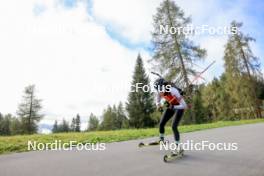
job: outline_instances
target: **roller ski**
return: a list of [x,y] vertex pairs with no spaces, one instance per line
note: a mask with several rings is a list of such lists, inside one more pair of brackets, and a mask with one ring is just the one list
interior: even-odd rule
[[164,141],[164,139],[160,139],[160,140],[147,143],[140,142],[138,145],[139,148],[143,147],[152,146],[156,146],[164,143],[168,143],[168,141]]
[[166,155],[164,155],[163,160],[163,161],[167,163],[168,162],[174,161],[174,160],[182,158],[184,155],[184,150],[182,149],[178,149],[180,150],[171,151],[171,153]]

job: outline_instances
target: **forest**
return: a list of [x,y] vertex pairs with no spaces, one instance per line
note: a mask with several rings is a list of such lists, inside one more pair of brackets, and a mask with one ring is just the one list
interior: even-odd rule
[[[248,24],[240,22],[234,20],[230,22],[230,30],[235,28],[238,29],[238,33],[230,32],[226,41],[223,54],[224,70],[220,77],[216,77],[211,81],[199,84],[193,84],[191,80],[199,73],[194,69],[194,65],[206,60],[207,52],[206,48],[201,48],[198,43],[183,33],[160,33],[160,25],[165,25],[171,28],[181,28],[191,25],[191,18],[185,15],[184,11],[173,1],[166,0],[161,3],[153,17],[152,48],[153,57],[148,63],[144,63],[142,56],[138,54],[135,65],[131,85],[131,87],[137,83],[152,86],[150,78],[146,71],[145,64],[151,64],[153,71],[160,73],[167,79],[185,91],[184,97],[191,107],[186,111],[182,120],[182,124],[198,124],[215,122],[220,121],[230,121],[263,118],[264,84],[264,80],[261,71],[261,59],[252,52],[251,44],[256,41],[253,34],[247,34],[242,31],[242,26]],[[127,101],[106,107],[101,116],[97,116],[92,113],[88,119],[88,124],[86,131],[127,129],[134,128],[149,128],[158,126],[161,113],[156,109],[155,100],[156,93],[140,91],[135,92],[131,90],[128,94]],[[22,101],[18,106],[16,114],[0,114],[0,135],[7,135],[30,134],[38,133],[38,124],[45,115],[41,113],[42,105],[42,100],[38,99],[36,92],[36,85],[30,85],[25,88]],[[62,122],[54,121],[52,133],[71,132],[81,132],[81,115],[76,112],[76,116],[70,122],[63,120]]]

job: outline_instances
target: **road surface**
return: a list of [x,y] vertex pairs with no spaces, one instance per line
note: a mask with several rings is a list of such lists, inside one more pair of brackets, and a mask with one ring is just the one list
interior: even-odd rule
[[107,144],[105,151],[52,151],[30,152],[5,155],[0,155],[0,176],[92,176],[182,176],[264,176],[264,123],[254,124],[240,126],[226,127],[182,134],[182,141],[191,140],[195,142],[203,141],[209,141],[214,143],[221,142],[237,143],[238,151],[212,151],[208,150],[200,151],[185,151],[185,158],[169,163],[164,163],[162,159],[164,154],[168,151],[160,151],[159,146],[155,146],[144,148],[138,148],[137,146],[140,141],[152,141],[153,139],[136,140]]

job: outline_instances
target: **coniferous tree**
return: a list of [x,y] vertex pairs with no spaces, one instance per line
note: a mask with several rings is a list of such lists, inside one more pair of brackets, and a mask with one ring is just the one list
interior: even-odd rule
[[15,117],[10,114],[4,115],[0,114],[0,135],[13,135],[22,134],[21,123],[18,118]]
[[76,128],[76,119],[74,118],[72,118],[72,121],[70,127],[70,131],[71,131],[75,132]]
[[[155,110],[153,93],[149,90],[150,91],[146,91],[147,89],[143,90],[143,88],[141,89],[136,90],[135,87],[132,87],[128,97],[128,101],[126,105],[126,109],[128,113],[129,119],[129,125],[134,128],[151,127],[155,125],[153,120],[151,117],[151,115],[154,111]],[[132,86],[136,86],[139,82],[142,86],[146,85],[145,86],[150,88],[149,77],[146,75],[143,63],[143,61],[140,55],[138,55],[135,68],[132,82]]]
[[99,129],[102,130],[116,130],[124,128],[128,128],[129,127],[128,120],[125,114],[124,108],[121,102],[117,105],[119,106],[113,105],[113,107],[112,107],[109,105],[104,111],[102,117],[102,122],[100,125]]
[[64,132],[69,132],[70,130],[69,124],[64,118],[63,120],[60,128],[61,130],[59,131]]
[[9,135],[11,134],[11,130],[10,127],[12,118],[11,114],[8,114],[4,116],[3,117],[1,113],[0,115],[0,135]]
[[231,98],[232,104],[231,108],[233,113],[240,118],[244,118],[261,117],[261,113],[260,113],[257,95],[257,91],[251,91],[257,89],[256,83],[254,80],[260,76],[260,66],[259,59],[253,55],[249,43],[255,40],[252,37],[244,35],[240,29],[243,23],[238,23],[234,21],[231,23],[231,27],[237,29],[237,32],[230,35],[227,43],[225,47],[225,53],[224,57],[225,65],[225,70],[227,78],[227,85],[226,89]]
[[257,91],[257,95],[258,99],[263,100],[264,100],[264,79],[263,78],[261,79],[261,78],[254,81],[256,81],[257,89],[256,93]]
[[53,129],[52,128],[53,133],[69,132],[71,131],[71,129],[69,123],[63,118],[62,122],[60,123],[57,122],[57,120],[54,122]]
[[76,116],[76,123],[75,130],[76,132],[80,132],[81,130],[81,121],[80,116],[78,113]]
[[202,93],[203,103],[206,108],[207,108],[211,115],[208,115],[211,117],[212,121],[217,121],[218,115],[219,114],[217,110],[217,102],[218,96],[217,98],[216,92],[219,88],[219,82],[217,78],[214,78],[211,83],[207,84],[207,86],[203,89]]
[[42,119],[43,115],[39,113],[42,107],[41,104],[41,100],[36,98],[36,94],[35,87],[34,85],[29,85],[31,86],[26,87],[24,92],[23,101],[19,106],[17,112],[18,116],[21,120],[23,133],[28,134],[32,134],[37,132],[37,123]]
[[216,94],[217,100],[216,99],[217,106],[216,106],[218,113],[218,120],[235,120],[236,118],[231,112],[230,114],[230,107],[232,107],[230,95],[227,92],[225,88],[227,87],[227,79],[225,74],[222,74],[222,75],[218,81],[218,83],[215,94]]
[[58,127],[58,123],[57,120],[55,120],[52,130],[53,133],[57,133],[59,131]]
[[204,107],[206,108],[208,121],[228,120],[230,120],[235,117],[230,112],[231,101],[230,103],[230,98],[225,89],[226,85],[226,80],[225,75],[222,75],[220,79],[214,78],[211,83],[210,83],[202,89],[202,98]]
[[128,120],[125,114],[125,111],[122,103],[121,101],[118,105],[117,110],[116,114],[117,113],[116,125],[118,129],[124,128],[128,128]]
[[92,112],[89,117],[88,126],[87,132],[88,131],[94,131],[98,129],[99,127],[99,120]]
[[193,97],[192,104],[193,113],[195,121],[196,124],[200,124],[208,121],[206,112],[206,108],[203,106],[202,99],[202,94],[201,92],[203,88],[201,87],[199,87],[199,89],[195,91],[195,93]]
[[[154,57],[153,61],[156,68],[164,74],[166,74],[166,78],[170,80],[175,81],[178,87],[185,89],[186,93],[189,98],[188,102],[191,103],[191,83],[189,79],[191,75],[195,75],[197,73],[193,68],[193,63],[204,58],[206,54],[206,50],[202,49],[198,46],[194,45],[192,41],[189,40],[187,34],[179,30],[185,27],[190,24],[191,20],[189,17],[185,17],[184,12],[176,5],[174,1],[168,0],[164,0],[160,5],[154,18],[154,30],[152,34],[152,39],[154,46]],[[190,121],[194,122],[195,121],[192,117],[192,113],[189,109],[189,115]],[[169,29],[166,31],[162,30],[165,28]],[[170,29],[174,29],[173,33],[173,30],[169,31]]]
[[3,119],[4,119],[2,114],[0,112],[0,135],[3,135],[4,133],[4,129],[3,128],[4,124]]
[[21,122],[18,118],[14,117],[12,117],[11,123],[10,127],[11,135],[15,135],[22,134],[22,131],[21,126],[22,126]]
[[110,106],[108,106],[106,110],[105,109],[102,117],[103,119],[101,124],[100,127],[101,130],[113,130],[115,129],[114,122],[116,118],[116,114],[114,112],[113,108]]

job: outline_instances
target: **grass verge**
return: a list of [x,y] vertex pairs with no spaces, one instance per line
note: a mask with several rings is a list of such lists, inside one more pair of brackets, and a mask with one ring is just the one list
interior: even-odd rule
[[[12,136],[4,137],[0,137],[0,154],[9,153],[29,151],[27,149],[28,141],[35,141],[38,143],[50,143],[60,139],[62,143],[67,143],[70,141],[75,141],[79,143],[93,143],[102,142],[107,143],[112,142],[125,141],[135,139],[139,139],[156,136],[158,135],[158,128],[150,128],[148,129],[130,129],[111,131],[81,132],[83,133],[62,133],[43,135],[45,134],[25,135]],[[207,129],[223,127],[227,126],[231,126],[264,122],[264,119],[254,119],[252,120],[228,121],[221,121],[213,123],[192,125],[184,125],[179,127],[180,132],[184,133]],[[166,134],[172,134],[172,131],[170,127],[166,127]]]

